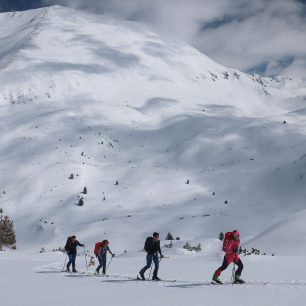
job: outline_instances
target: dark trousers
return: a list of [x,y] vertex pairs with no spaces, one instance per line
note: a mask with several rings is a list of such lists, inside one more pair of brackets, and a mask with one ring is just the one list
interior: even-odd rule
[[[226,256],[224,256],[224,259],[222,264],[221,267],[220,267],[215,271],[215,275],[218,276],[222,273],[221,272],[225,270],[228,266],[229,265],[226,259]],[[235,273],[235,275],[236,275],[240,276],[242,272],[243,268],[243,264],[241,260],[240,259],[239,257],[238,260],[235,262],[234,262],[238,267],[238,268]]]
[[75,271],[75,266],[76,254],[68,254],[69,261],[68,261],[67,265],[67,269],[69,269],[71,264],[72,264],[73,271],[74,269]]
[[152,264],[152,260],[154,263],[154,267],[153,278],[157,276],[159,268],[159,259],[157,254],[153,255],[147,255],[146,259],[147,263],[146,266],[141,269],[140,273],[144,274],[146,270],[150,268]]
[[98,273],[99,271],[103,266],[103,270],[102,270],[105,275],[106,271],[106,255],[104,256],[98,257],[99,263],[99,264],[97,268]]

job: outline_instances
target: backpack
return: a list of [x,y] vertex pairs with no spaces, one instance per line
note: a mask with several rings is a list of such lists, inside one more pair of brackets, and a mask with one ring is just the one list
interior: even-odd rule
[[72,237],[69,236],[67,239],[65,247],[64,247],[66,251],[69,251],[69,248],[71,243]]
[[95,246],[94,251],[95,256],[98,257],[98,254],[99,250],[103,243],[101,242],[96,242]]
[[149,252],[150,248],[151,247],[153,238],[152,237],[148,237],[145,242],[144,249],[146,252]]
[[226,252],[227,244],[228,246],[229,241],[233,239],[233,237],[232,232],[227,232],[224,237],[222,248],[222,251],[225,252]]

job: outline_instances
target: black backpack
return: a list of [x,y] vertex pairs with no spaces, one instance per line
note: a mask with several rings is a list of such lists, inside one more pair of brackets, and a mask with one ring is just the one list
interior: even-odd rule
[[146,242],[145,240],[144,250],[148,252],[149,252],[150,249],[152,245],[152,242],[153,238],[151,237],[147,237]]
[[67,251],[69,251],[70,246],[72,239],[72,237],[68,237],[66,242],[65,249]]

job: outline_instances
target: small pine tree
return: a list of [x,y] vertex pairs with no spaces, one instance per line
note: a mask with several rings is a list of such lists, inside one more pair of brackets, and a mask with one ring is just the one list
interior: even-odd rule
[[74,174],[70,174],[69,179],[74,179]]
[[16,249],[16,238],[15,231],[13,225],[13,221],[10,220],[8,216],[3,217],[1,214],[0,221],[0,250],[2,250],[3,246],[6,246]]
[[228,79],[229,77],[229,75],[227,71],[226,71],[222,74],[224,75],[224,79]]
[[119,182],[117,181],[116,180],[115,185],[119,185]]
[[87,194],[87,187],[85,186],[83,190],[83,194]]
[[3,209],[1,207],[0,209],[0,214],[4,213],[3,212]]
[[173,236],[169,231],[165,239],[166,240],[174,240]]
[[219,236],[219,240],[222,241],[224,240],[224,233],[222,232],[220,232]]
[[84,201],[83,197],[79,199],[78,206],[83,206],[84,205]]

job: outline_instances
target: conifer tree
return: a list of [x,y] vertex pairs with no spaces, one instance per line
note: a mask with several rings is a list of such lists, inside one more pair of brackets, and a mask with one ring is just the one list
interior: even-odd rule
[[174,240],[173,236],[169,231],[165,239],[166,240]]
[[83,196],[81,199],[80,197],[78,204],[76,205],[80,206],[83,206],[84,205],[84,201]]
[[16,237],[14,228],[13,223],[14,222],[10,220],[8,216],[3,217],[1,214],[0,221],[0,250],[2,250],[3,246],[7,246],[12,248],[16,248]]

